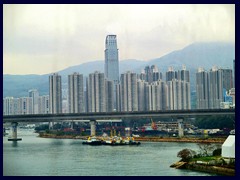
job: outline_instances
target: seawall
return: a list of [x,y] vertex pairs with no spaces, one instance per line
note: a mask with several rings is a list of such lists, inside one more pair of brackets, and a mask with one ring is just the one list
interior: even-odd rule
[[196,171],[200,171],[212,173],[215,173],[220,175],[233,176],[235,175],[235,169],[228,168],[216,166],[203,165],[201,164],[187,163],[185,167],[186,167],[186,169],[194,170]]

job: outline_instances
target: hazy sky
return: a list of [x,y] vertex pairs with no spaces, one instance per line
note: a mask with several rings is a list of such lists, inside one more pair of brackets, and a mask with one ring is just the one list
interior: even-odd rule
[[91,61],[104,59],[105,39],[106,35],[111,34],[116,34],[118,43],[120,61],[126,59],[131,59],[148,60],[160,57],[174,50],[181,49],[194,42],[205,41],[226,41],[235,42],[235,5],[163,5],[159,4],[147,5],[41,5],[5,5],[3,7],[3,74],[43,74],[56,72],[70,66],[76,65]]

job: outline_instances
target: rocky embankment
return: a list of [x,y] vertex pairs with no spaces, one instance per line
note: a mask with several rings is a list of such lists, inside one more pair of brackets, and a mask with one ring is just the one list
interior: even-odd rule
[[231,168],[224,167],[220,166],[210,165],[205,164],[201,164],[194,162],[186,162],[180,161],[171,165],[170,167],[178,169],[190,169],[190,170],[206,172],[211,173],[222,175],[229,176],[234,176],[235,174],[235,169]]
[[199,143],[225,143],[223,142],[227,139],[225,138],[208,138],[204,139],[198,138],[189,138],[185,137],[181,138],[175,137],[176,138],[172,137],[136,137],[135,140],[138,141],[143,141],[160,142],[182,142]]

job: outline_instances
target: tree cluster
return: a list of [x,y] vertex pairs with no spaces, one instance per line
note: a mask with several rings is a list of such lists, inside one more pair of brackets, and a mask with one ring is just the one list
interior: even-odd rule
[[208,117],[196,118],[194,125],[198,127],[198,128],[205,129],[225,129],[223,128],[234,129],[235,127],[235,119],[233,117],[227,116],[211,116],[213,117]]

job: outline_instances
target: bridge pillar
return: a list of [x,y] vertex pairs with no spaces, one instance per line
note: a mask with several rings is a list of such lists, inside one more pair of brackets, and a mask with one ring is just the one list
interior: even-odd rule
[[74,122],[71,122],[71,129],[74,129]]
[[12,125],[12,137],[7,139],[9,140],[7,141],[20,141],[23,139],[21,138],[17,138],[17,127],[18,123],[16,122],[14,122],[10,125]]
[[183,137],[184,135],[184,131],[183,122],[183,118],[181,117],[182,118],[177,118],[178,126],[178,135],[179,137]]
[[49,122],[49,130],[53,129],[54,122],[53,124],[53,122]]
[[91,136],[95,136],[96,134],[96,121],[94,120],[90,120]]

